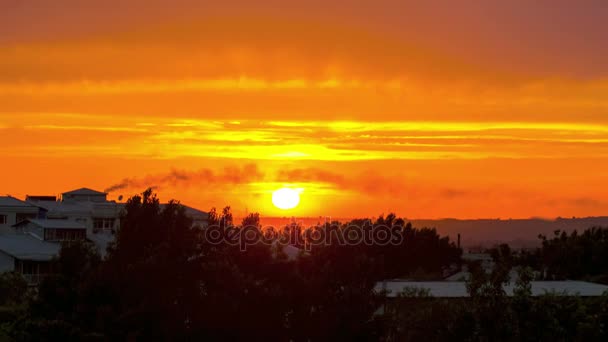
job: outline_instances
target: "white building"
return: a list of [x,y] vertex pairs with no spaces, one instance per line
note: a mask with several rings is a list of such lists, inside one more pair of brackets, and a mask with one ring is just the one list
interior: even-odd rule
[[[50,261],[59,254],[61,246],[60,242],[65,240],[86,239],[86,229],[83,225],[73,221],[63,220],[46,220],[47,209],[28,201],[23,201],[10,196],[0,197],[0,272],[15,271],[22,274],[29,284],[37,284],[42,276],[50,272]],[[34,197],[49,202],[54,201],[55,197]]]
[[[27,196],[25,202],[10,196],[0,197],[0,272],[16,271],[22,274],[32,284],[36,284],[41,276],[49,272],[50,261],[58,255],[62,241],[79,240],[89,240],[96,245],[101,255],[105,255],[108,244],[113,241],[120,224],[120,216],[125,204],[107,200],[107,193],[85,188],[64,192],[58,200],[55,196]],[[207,226],[208,213],[184,205],[186,215],[191,218],[195,226]]]
[[26,202],[39,208],[41,212],[40,216],[50,221],[63,220],[70,221],[82,226],[86,229],[86,238],[95,243],[101,255],[105,255],[108,244],[114,240],[114,235],[119,227],[119,218],[124,205],[116,202],[107,200],[107,193],[101,192],[86,188],[76,189],[62,194],[59,201],[53,196],[26,196]]
[[[202,228],[207,226],[209,217],[208,213],[185,205],[184,204],[180,204],[184,209],[185,215],[192,220],[192,227],[200,227]],[[161,203],[161,209],[163,209],[165,205]]]
[[[431,281],[425,282],[393,280],[377,283],[375,289],[377,292],[386,291],[387,298],[395,298],[405,291],[413,289],[426,290],[430,296],[440,298],[458,298],[469,297],[465,281]],[[605,293],[608,293],[608,286],[599,284],[581,281],[565,280],[567,281],[534,281],[530,282],[532,296],[541,296],[545,294],[550,294],[570,296],[576,295],[584,297],[590,297],[601,296]],[[511,282],[503,285],[503,288],[507,296],[514,296],[516,285]]]
[[41,241],[57,242],[83,240],[87,239],[86,228],[83,224],[69,220],[63,220],[59,219],[55,220],[39,219],[27,219],[14,225],[13,227],[15,231],[13,234],[22,235],[29,235]]
[[69,241],[83,240],[87,238],[86,229],[83,225],[73,221],[65,220],[27,219],[13,225],[14,232],[0,234],[0,272],[15,271],[23,275],[30,285],[36,285],[40,279],[50,272],[50,261],[59,254],[62,242]]
[[40,214],[40,209],[36,206],[10,196],[0,196],[0,234],[5,233],[11,233],[11,226],[19,222],[29,218],[38,218]]
[[40,208],[42,212],[42,217],[49,219],[62,219],[74,221],[82,224],[87,228],[87,235],[103,233],[113,233],[118,229],[120,213],[124,205],[116,202],[107,200],[107,194],[86,188],[76,190],[63,193],[59,202],[53,196],[27,196],[26,202]]

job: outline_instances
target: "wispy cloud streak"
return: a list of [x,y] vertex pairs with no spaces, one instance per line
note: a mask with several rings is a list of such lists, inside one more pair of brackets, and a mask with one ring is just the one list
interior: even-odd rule
[[[467,160],[493,158],[551,158],[608,156],[608,124],[576,122],[445,122],[425,121],[378,122],[368,121],[299,121],[209,120],[160,118],[114,117],[88,115],[56,116],[50,113],[17,117],[0,113],[1,126],[10,127],[0,138],[4,143],[0,148],[6,154],[73,156],[93,154],[98,155],[167,159],[168,160],[185,157],[263,160],[359,161],[364,160],[415,160],[419,159],[434,160],[456,159]],[[46,144],[36,143],[42,139]]]

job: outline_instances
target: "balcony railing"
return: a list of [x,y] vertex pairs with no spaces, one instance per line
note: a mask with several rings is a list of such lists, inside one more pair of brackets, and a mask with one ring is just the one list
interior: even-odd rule
[[22,274],[23,278],[25,279],[28,284],[28,285],[32,286],[39,285],[42,280],[48,275],[46,274]]

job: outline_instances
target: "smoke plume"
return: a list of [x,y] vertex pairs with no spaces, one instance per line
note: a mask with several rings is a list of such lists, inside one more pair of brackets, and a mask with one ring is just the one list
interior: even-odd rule
[[109,193],[127,189],[139,189],[150,188],[157,189],[165,187],[185,186],[211,184],[241,184],[262,180],[264,175],[255,164],[247,164],[242,167],[226,167],[220,172],[215,172],[211,169],[205,168],[195,171],[174,170],[165,174],[149,175],[142,178],[126,178],[104,190]]

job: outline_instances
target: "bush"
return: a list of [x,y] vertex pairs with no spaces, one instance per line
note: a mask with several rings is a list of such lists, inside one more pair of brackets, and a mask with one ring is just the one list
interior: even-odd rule
[[23,277],[17,273],[11,272],[7,272],[0,274],[0,305],[18,305],[24,302],[28,288],[27,283]]

